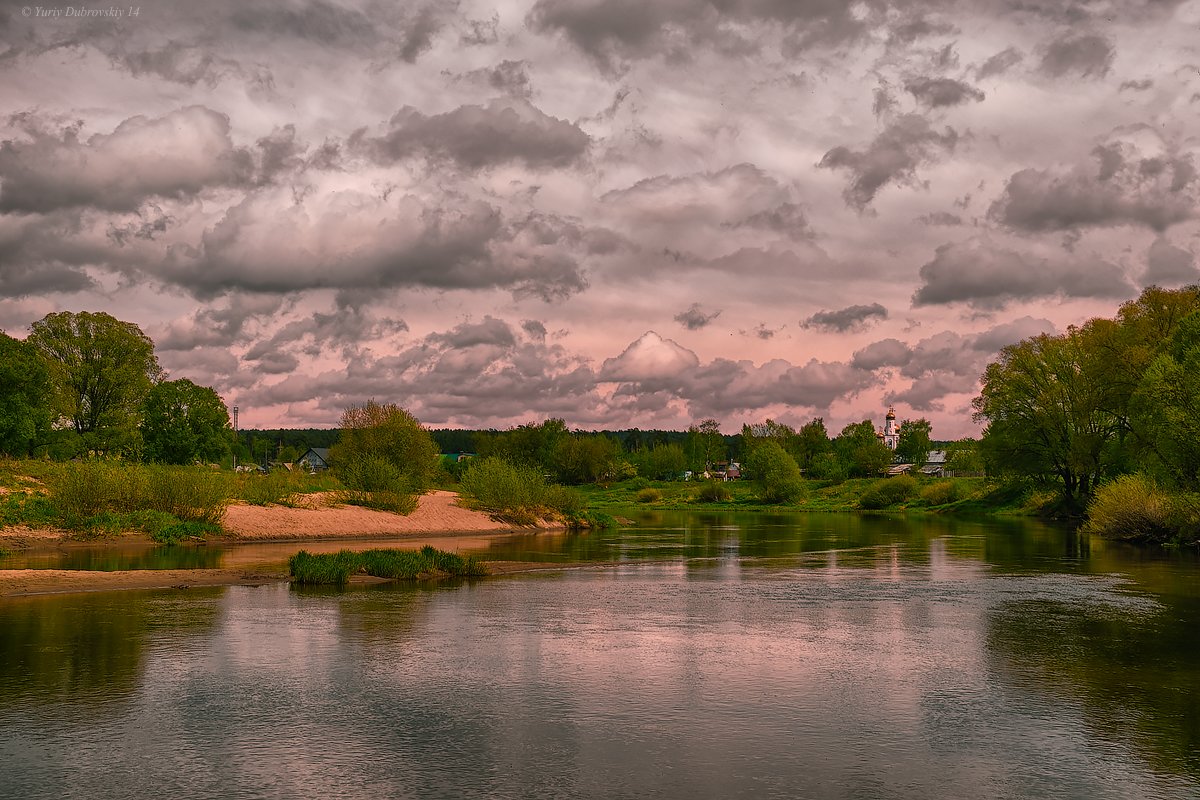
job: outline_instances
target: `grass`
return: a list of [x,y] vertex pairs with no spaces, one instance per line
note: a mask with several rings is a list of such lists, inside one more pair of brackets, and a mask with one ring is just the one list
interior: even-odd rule
[[411,580],[444,577],[476,577],[488,574],[485,566],[473,556],[464,557],[425,545],[419,552],[394,549],[376,549],[359,552],[344,550],[330,554],[312,554],[302,550],[289,559],[289,569],[293,582],[301,584],[320,584],[344,586],[352,575],[361,573],[382,578]]

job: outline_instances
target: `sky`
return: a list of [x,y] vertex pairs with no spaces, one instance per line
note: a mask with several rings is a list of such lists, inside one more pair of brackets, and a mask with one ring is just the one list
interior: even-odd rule
[[862,419],[927,417],[940,440],[978,434],[969,406],[984,367],[1005,344],[1109,315],[1149,284],[1174,287],[1200,280],[1200,1],[1067,2],[1063,0],[917,0],[901,3],[816,0],[524,0],[520,2],[143,2],[135,6],[0,3],[0,329],[23,338],[31,323],[54,311],[102,311],[142,326],[169,375],[215,387],[247,427],[334,427],[344,407],[371,399],[403,405],[430,427],[504,427],[558,416],[577,429],[677,428],[715,417],[727,433],[769,418],[798,426],[821,415],[831,433]]

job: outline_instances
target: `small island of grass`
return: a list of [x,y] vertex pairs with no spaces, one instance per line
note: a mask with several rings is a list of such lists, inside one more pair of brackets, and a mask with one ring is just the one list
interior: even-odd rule
[[353,574],[363,574],[380,578],[413,580],[449,577],[478,577],[487,575],[488,571],[482,562],[472,556],[465,557],[426,546],[419,550],[375,549],[358,552],[346,550],[328,554],[312,554],[302,550],[289,559],[289,572],[294,583],[314,585],[331,585],[344,586]]

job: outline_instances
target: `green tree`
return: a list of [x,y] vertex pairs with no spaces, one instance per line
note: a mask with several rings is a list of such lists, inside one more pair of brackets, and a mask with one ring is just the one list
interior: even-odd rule
[[659,443],[649,450],[644,450],[636,455],[636,463],[639,475],[655,480],[675,480],[687,467],[688,462],[683,447],[677,444]]
[[758,485],[763,501],[771,503],[786,503],[794,501],[804,494],[799,468],[794,459],[773,438],[757,441],[746,462],[746,473]]
[[578,432],[558,438],[551,460],[553,469],[559,482],[569,485],[599,482],[612,473],[620,452],[620,447],[618,443],[601,434],[589,434]]
[[947,446],[947,456],[945,468],[948,473],[984,473],[985,465],[979,449],[979,441],[967,438],[953,442]]
[[44,437],[49,428],[52,416],[48,402],[49,376],[45,365],[31,345],[0,332],[0,454],[15,456],[27,456],[33,445]]
[[228,411],[223,401],[212,388],[199,386],[187,379],[160,382],[150,389],[145,402],[140,430],[142,435],[144,454],[147,460],[171,464],[190,464],[196,461],[211,462],[218,461],[229,453],[232,433]]
[[871,477],[881,474],[893,461],[893,453],[877,436],[874,426],[869,419],[846,426],[834,442],[835,451],[852,476],[861,477]]
[[796,441],[797,451],[793,454],[802,470],[810,470],[815,458],[832,452],[833,447],[824,423],[823,418],[818,417],[801,427],[797,433]]
[[1169,486],[1194,491],[1200,489],[1200,313],[1194,313],[1180,322],[1168,341],[1164,351],[1151,362],[1132,398],[1130,409],[1131,424],[1136,432],[1148,468]]
[[50,314],[32,325],[28,341],[43,357],[49,370],[51,406],[58,419],[69,424],[83,437],[87,447],[101,452],[131,447],[144,401],[152,385],[162,379],[163,373],[155,355],[153,343],[136,324],[120,321],[105,313],[60,312]]
[[699,472],[706,470],[714,463],[725,459],[727,455],[726,443],[720,428],[720,423],[715,419],[709,418],[689,427],[687,439],[687,453],[691,467],[694,471]]
[[[369,399],[364,405],[348,407],[343,413],[338,441],[330,450],[331,466],[337,476],[351,489],[370,492],[385,491],[401,494],[421,494],[427,489],[436,466],[437,448],[428,432],[411,413],[393,403],[381,404]],[[352,485],[360,475],[396,475],[401,485],[383,486]],[[390,465],[391,469],[359,469],[363,465],[374,465],[379,463]]]
[[987,422],[980,447],[990,471],[1058,485],[1066,512],[1080,513],[1098,480],[1113,472],[1123,420],[1107,408],[1113,384],[1102,379],[1103,350],[1089,345],[1087,331],[1071,327],[1065,335],[1053,336],[1044,334],[1001,349],[999,360],[988,365],[984,375],[981,395],[974,400],[976,420]]
[[503,432],[486,431],[477,437],[477,454],[482,457],[498,457],[512,464],[534,467],[546,472],[553,472],[555,453],[560,441],[570,435],[564,420],[557,418],[550,418],[541,423],[528,423]]
[[926,418],[919,418],[915,420],[903,420],[901,424],[899,438],[895,454],[905,463],[913,464],[917,467],[923,466],[928,457],[931,446],[931,424]]

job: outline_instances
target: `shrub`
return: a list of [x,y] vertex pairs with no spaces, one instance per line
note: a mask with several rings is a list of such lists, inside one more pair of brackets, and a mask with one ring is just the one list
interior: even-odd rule
[[[334,472],[349,489],[370,492],[378,491],[419,494],[427,489],[437,462],[437,449],[429,433],[411,413],[394,404],[379,404],[372,400],[363,405],[347,408],[342,417],[339,439],[330,452]],[[384,473],[378,466],[380,462],[387,463],[393,470]],[[363,481],[388,484],[375,487],[360,485]]]
[[410,482],[410,477],[388,460],[378,456],[368,455],[354,461],[344,463],[341,467],[339,477],[347,489],[341,493],[340,499],[347,504],[404,514],[412,513],[417,507],[417,495]]
[[169,513],[181,520],[217,525],[224,516],[233,488],[228,476],[217,471],[201,467],[147,467],[146,472],[146,506],[152,510]]
[[802,496],[803,490],[799,468],[794,459],[775,441],[764,441],[757,444],[747,460],[746,469],[759,488],[762,499],[769,503],[785,503],[792,502]]
[[271,504],[294,506],[294,499],[298,486],[291,473],[276,471],[267,475],[245,474],[239,482],[239,497],[251,505],[266,506]]
[[720,482],[713,480],[702,483],[696,494],[696,500],[700,502],[708,502],[712,503],[725,502],[731,499],[731,492]]
[[940,506],[955,502],[959,499],[959,492],[957,484],[949,480],[944,480],[931,483],[920,491],[920,497],[928,506]]
[[583,512],[586,506],[586,499],[579,491],[555,484],[546,486],[541,503],[546,507],[567,516],[572,516]]
[[662,500],[662,492],[655,488],[647,487],[638,491],[635,497],[636,501],[640,503],[655,503]]
[[518,524],[533,524],[544,515],[546,509],[543,504],[546,488],[544,478],[537,470],[527,467],[516,466],[498,458],[491,457],[473,461],[470,467],[464,472],[461,483],[462,492],[472,500],[472,504],[479,508],[490,512],[502,519]]
[[[1139,474],[1122,476],[1100,487],[1087,507],[1088,520],[1083,527],[1084,531],[1114,538],[1136,540],[1166,540],[1179,530],[1171,497],[1157,486],[1149,477]],[[1179,511],[1184,511],[1181,503]]]
[[650,482],[646,477],[638,476],[627,481],[627,485],[630,490],[639,491],[650,486]]
[[886,508],[897,504],[909,498],[917,491],[917,480],[911,476],[905,475],[899,475],[894,477],[882,479],[874,483],[859,499],[859,507],[870,510]]

